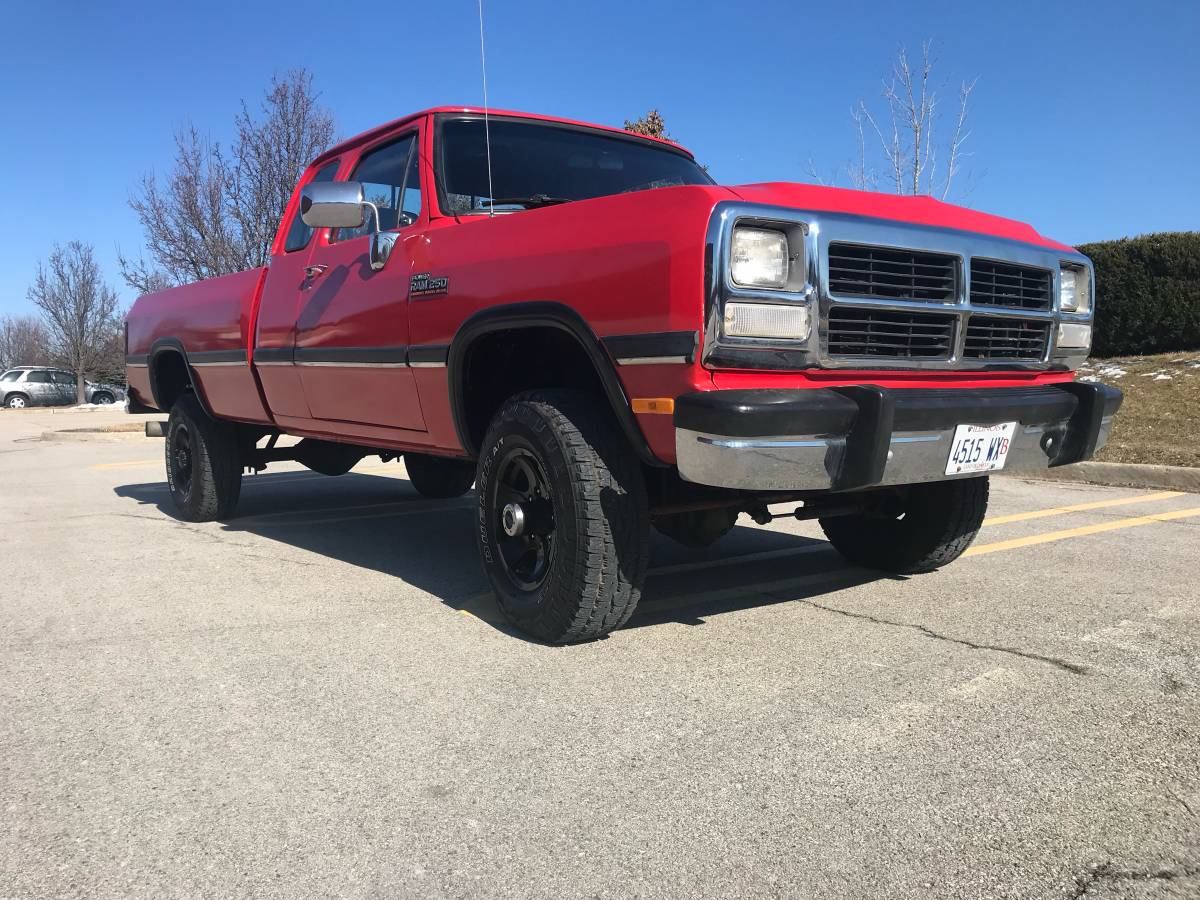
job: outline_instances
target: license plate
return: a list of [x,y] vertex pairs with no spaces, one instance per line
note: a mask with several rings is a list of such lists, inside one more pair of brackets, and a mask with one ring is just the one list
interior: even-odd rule
[[956,427],[945,471],[946,475],[983,472],[1003,469],[1017,423],[1010,422],[992,425],[961,424]]

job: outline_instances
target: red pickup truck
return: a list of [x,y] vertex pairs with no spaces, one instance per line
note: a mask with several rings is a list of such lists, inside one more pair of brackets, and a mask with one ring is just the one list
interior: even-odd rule
[[127,373],[133,401],[168,412],[165,453],[169,488],[182,517],[198,522],[233,515],[244,470],[292,459],[326,475],[343,474],[366,455],[403,459],[412,485],[425,497],[455,497],[476,486],[475,535],[485,571],[506,617],[529,634],[556,644],[598,638],[630,618],[646,573],[650,526],[689,546],[705,546],[731,530],[740,512],[766,523],[772,504],[794,503],[796,518],[816,518],[834,547],[855,564],[906,573],[935,569],[962,554],[984,519],[990,471],[1043,469],[1087,459],[1105,440],[1122,395],[1111,387],[1072,380],[1090,345],[1095,291],[1090,260],[1020,223],[932,200],[786,183],[718,187],[684,147],[612,128],[521,113],[447,107],[418,112],[344,142],[312,161],[285,210],[267,267],[142,296],[127,317]]

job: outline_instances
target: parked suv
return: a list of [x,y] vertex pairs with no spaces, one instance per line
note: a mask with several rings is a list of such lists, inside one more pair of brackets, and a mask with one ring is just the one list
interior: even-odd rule
[[[0,377],[0,407],[18,409],[35,406],[73,405],[77,398],[76,376],[72,372],[44,367],[18,367],[5,371]],[[111,404],[124,399],[125,391],[117,386],[87,382],[85,386],[86,402],[103,405]]]

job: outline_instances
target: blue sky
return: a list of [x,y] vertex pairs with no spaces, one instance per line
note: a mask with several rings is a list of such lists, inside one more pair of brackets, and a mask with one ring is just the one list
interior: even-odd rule
[[[932,37],[947,89],[977,75],[970,167],[979,179],[966,204],[1033,223],[1041,232],[1070,243],[1162,230],[1200,229],[1200,52],[1200,2],[1175,2],[899,3],[704,2],[485,0],[492,105],[615,124],[657,106],[673,132],[725,183],[808,179],[809,158],[826,174],[850,158],[855,140],[847,111],[858,98],[877,99],[880,80],[899,42],[913,48]],[[200,5],[153,2],[40,2],[7,5],[5,50],[0,57],[0,193],[8,205],[0,251],[0,314],[28,311],[24,294],[36,265],[59,240],[92,242],[111,282],[131,301],[115,267],[116,247],[137,252],[142,234],[126,200],[143,172],[171,166],[173,130],[188,120],[224,141],[241,98],[256,103],[272,72],[308,66],[344,137],[419,107],[480,102],[476,0],[371,4],[208,0]]]

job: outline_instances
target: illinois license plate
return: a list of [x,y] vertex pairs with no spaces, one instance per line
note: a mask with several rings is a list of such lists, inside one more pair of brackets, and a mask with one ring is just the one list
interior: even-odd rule
[[1005,464],[1017,423],[1010,422],[992,425],[961,424],[956,427],[945,471],[947,475],[983,472],[1002,469]]

